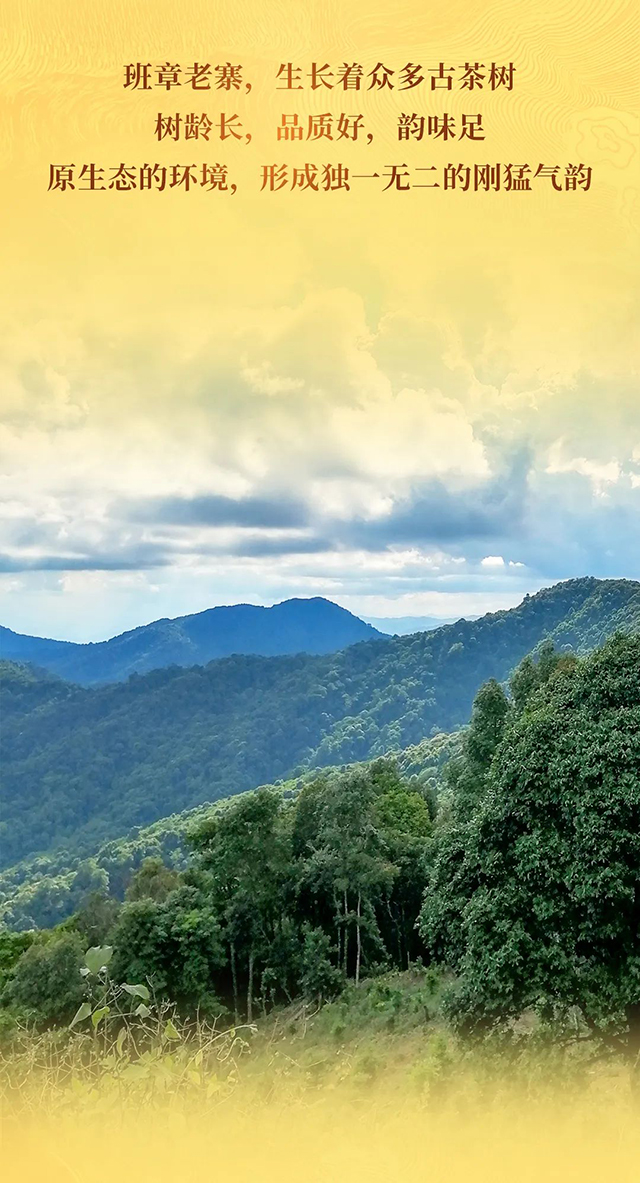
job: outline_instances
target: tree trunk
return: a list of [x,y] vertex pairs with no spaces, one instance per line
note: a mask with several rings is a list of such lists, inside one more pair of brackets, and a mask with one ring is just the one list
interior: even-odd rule
[[252,1021],[253,997],[253,983],[254,961],[254,952],[252,948],[249,957],[249,965],[247,995],[247,1020],[250,1024]]
[[238,1000],[237,979],[235,943],[231,940],[230,945],[230,960],[232,980],[234,1011],[234,1015],[236,1026],[239,1021]]
[[[401,971],[404,967],[405,942],[404,944],[404,925],[403,920],[398,921],[395,912],[392,912],[391,905],[387,895],[386,901],[387,911],[392,928],[396,938],[398,957],[398,967]],[[402,905],[401,907],[401,917],[402,915]]]
[[355,980],[356,988],[359,984],[360,977],[361,959],[361,892],[358,893],[357,908],[357,926],[356,930],[357,946]]
[[266,991],[265,978],[266,970],[263,970],[261,981],[261,1000],[262,1016],[266,1021],[267,1013],[267,1008]]
[[334,895],[334,902],[337,938],[337,964],[339,970],[342,965],[342,925],[340,921],[338,896]]
[[628,1026],[628,1039],[627,1043],[634,1091],[640,1091],[640,1001],[626,1007],[626,1015]]
[[343,897],[344,917],[344,924],[343,955],[344,959],[343,964],[343,971],[346,977],[348,974],[348,946],[349,942],[348,937],[348,924],[347,920],[348,912],[348,900],[347,889],[345,888]]
[[409,941],[407,938],[406,925],[404,909],[404,905],[400,904],[401,916],[401,924],[402,938],[406,959],[406,967],[408,971],[410,968],[410,962]]

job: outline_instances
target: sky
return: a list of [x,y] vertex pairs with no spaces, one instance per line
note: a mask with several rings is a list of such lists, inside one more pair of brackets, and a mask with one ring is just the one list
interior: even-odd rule
[[[234,3],[130,4],[9,0],[7,41],[0,50],[1,176],[10,207],[0,229],[4,279],[0,310],[0,622],[18,631],[78,640],[100,639],[154,619],[233,602],[269,604],[291,596],[325,596],[365,617],[474,615],[511,606],[543,586],[581,575],[640,578],[640,407],[637,378],[638,166],[633,5],[617,0],[470,3],[456,0],[434,14],[415,1]],[[262,162],[330,160],[384,170],[393,160],[417,167],[454,161],[586,162],[594,169],[590,191],[556,192],[549,181],[526,193],[404,192],[352,185],[352,192],[260,192]],[[390,93],[278,92],[277,66],[290,59],[306,72],[310,63],[478,61],[516,62],[514,91]],[[47,192],[50,162],[223,160],[238,183],[237,193]],[[131,91],[122,85],[124,62],[241,62],[252,92],[200,96]],[[155,142],[153,123],[160,110],[235,112],[253,140],[213,145]],[[274,133],[282,112],[360,112],[374,142],[279,144]],[[397,144],[398,116],[410,112],[482,112],[487,140]]]

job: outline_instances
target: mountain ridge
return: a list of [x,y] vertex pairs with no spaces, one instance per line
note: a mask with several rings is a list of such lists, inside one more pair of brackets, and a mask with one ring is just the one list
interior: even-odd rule
[[158,669],[117,684],[85,688],[51,680],[45,683],[30,671],[6,664],[0,687],[4,723],[2,771],[6,821],[1,863],[6,866],[36,852],[71,844],[77,852],[158,818],[317,767],[361,761],[415,744],[437,732],[452,732],[468,721],[475,692],[491,677],[504,682],[522,659],[549,637],[560,647],[586,653],[617,631],[640,632],[640,584],[629,580],[601,581],[589,577],[555,585],[523,600],[518,607],[446,626],[432,632],[360,643],[329,655],[269,657],[237,656],[216,660],[204,667]]
[[247,604],[223,605],[172,618],[164,617],[102,641],[82,643],[30,636],[0,626],[0,654],[4,659],[34,664],[80,685],[96,685],[124,680],[133,673],[143,674],[155,669],[176,665],[184,668],[235,654],[273,656],[297,653],[330,653],[362,640],[372,640],[382,636],[381,632],[345,609],[322,597],[295,597],[267,607]]

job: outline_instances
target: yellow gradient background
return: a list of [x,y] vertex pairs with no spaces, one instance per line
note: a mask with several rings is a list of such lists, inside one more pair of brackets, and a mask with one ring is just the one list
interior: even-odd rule
[[337,1183],[358,1178],[383,1183],[410,1178],[421,1183],[550,1183],[636,1183],[640,1147],[636,1116],[623,1097],[617,1106],[580,1102],[571,1109],[523,1098],[521,1105],[504,1108],[450,1107],[445,1114],[436,1112],[396,1092],[342,1103],[316,1096],[284,1106],[273,1102],[189,1112],[183,1107],[151,1111],[124,1106],[121,1111],[95,1094],[93,1116],[71,1106],[51,1119],[36,1111],[29,1119],[7,1124],[3,1155],[9,1181],[60,1183],[90,1177],[97,1183],[126,1178],[172,1183],[226,1179],[239,1183],[256,1179],[286,1183]]
[[[394,547],[394,532],[375,553],[343,531],[344,522],[377,523],[431,480],[470,495],[511,464],[502,453],[534,452],[538,459],[520,485],[546,491],[535,513],[543,523],[559,495],[543,474],[562,482],[567,518],[588,499],[624,492],[624,513],[636,512],[640,481],[640,443],[634,393],[638,191],[636,5],[630,0],[451,0],[445,4],[355,0],[85,3],[81,0],[4,0],[0,52],[2,323],[0,340],[3,488],[6,499],[5,619],[23,631],[43,631],[42,604],[52,633],[86,640],[157,617],[242,597],[265,602],[284,594],[327,594],[359,612],[480,611],[517,602],[523,592],[572,574],[630,574],[619,551],[600,570],[585,542],[561,569],[535,533],[528,551],[489,540],[471,552],[447,540]],[[592,191],[560,194],[539,180],[531,193],[383,192],[377,181],[353,180],[351,193],[259,192],[262,163],[345,162],[355,171],[380,171],[391,163],[444,165],[447,161],[590,164]],[[313,546],[296,555],[293,535],[275,562],[246,553],[239,535],[206,529],[171,538],[171,552],[159,558],[166,527],[139,529],[113,511],[147,496],[301,497],[325,515]],[[307,72],[312,61],[388,66],[515,62],[514,90],[313,91],[277,91],[277,66],[290,60]],[[226,162],[238,193],[47,193],[49,163],[177,163]],[[252,93],[124,90],[125,62],[241,63]],[[363,113],[373,144],[277,144],[275,130],[283,112]],[[238,113],[252,143],[156,142],[152,129],[158,111]],[[396,119],[400,112],[483,114],[487,140],[396,142]],[[570,526],[547,549],[569,553]],[[485,559],[503,561],[502,572],[481,567]]]
[[[470,317],[488,282],[507,291],[512,312],[529,319],[524,349],[543,331],[548,362],[580,349],[589,354],[625,343],[621,313],[633,276],[628,247],[639,191],[633,116],[637,66],[629,49],[635,6],[623,0],[587,3],[502,0],[486,6],[453,0],[446,5],[270,2],[83,4],[82,0],[32,0],[23,5],[7,0],[1,66],[2,189],[8,202],[2,237],[6,311],[56,309],[59,315],[104,317],[112,330],[132,321],[186,327],[194,308],[247,308],[288,296],[291,283],[366,285],[374,297],[410,304],[451,304]],[[354,164],[420,163],[456,160],[587,162],[594,168],[593,193],[562,196],[539,184],[531,195],[387,194],[363,185],[349,194],[259,194],[261,162],[345,159]],[[370,69],[380,60],[391,65],[515,61],[517,78],[512,91],[385,91],[277,91],[276,69],[286,59],[306,67],[320,61],[338,64],[355,60]],[[242,187],[233,199],[216,194],[46,194],[50,161],[171,161],[224,159]],[[251,95],[175,90],[130,91],[122,88],[124,62],[241,62],[253,87]],[[283,111],[361,110],[376,141],[360,151],[347,143],[277,146],[276,128]],[[157,110],[231,110],[236,110],[253,134],[252,145],[155,142],[153,125]],[[396,143],[397,111],[470,111],[483,110],[487,141]]]
[[[623,0],[590,3],[504,0],[484,5],[458,0],[434,7],[416,3],[215,3],[84,3],[80,0],[10,0],[4,5],[2,57],[2,189],[7,202],[2,235],[6,311],[101,317],[112,330],[133,323],[187,330],[193,310],[253,307],[288,295],[293,281],[307,288],[336,283],[368,288],[372,298],[404,305],[451,306],[470,319],[488,284],[500,286],[514,315],[528,318],[519,346],[535,350],[543,331],[546,363],[560,363],[582,350],[583,361],[628,343],[623,311],[634,272],[628,247],[639,195],[634,119],[637,64],[630,47],[636,6]],[[293,162],[339,160],[374,171],[391,162],[440,164],[448,161],[587,162],[595,168],[591,194],[560,195],[538,181],[532,194],[380,193],[380,186],[353,185],[351,194],[259,193],[261,163],[286,160]],[[514,91],[403,91],[277,91],[275,73],[281,62],[346,62],[434,65],[478,60],[516,63]],[[47,194],[49,161],[168,162],[221,159],[241,186],[234,198],[213,194]],[[253,93],[125,90],[121,82],[126,61],[240,62]],[[278,146],[274,132],[283,111],[362,111],[375,143],[361,149],[345,142]],[[236,111],[253,135],[252,145],[156,142],[152,128],[158,110]],[[395,122],[399,111],[474,113],[478,108],[484,115],[486,143],[452,140],[396,143]]]

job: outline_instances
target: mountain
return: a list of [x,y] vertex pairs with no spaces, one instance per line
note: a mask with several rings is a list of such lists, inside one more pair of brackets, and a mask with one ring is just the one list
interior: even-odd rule
[[0,655],[6,660],[31,663],[81,685],[93,685],[124,680],[131,675],[173,665],[188,667],[235,654],[255,654],[266,656],[301,653],[320,654],[329,653],[363,640],[375,639],[383,634],[331,601],[317,597],[306,599],[291,599],[267,608],[245,604],[217,607],[195,614],[172,619],[165,618],[127,632],[103,642],[81,644],[22,635],[0,626]]
[[159,669],[118,684],[87,689],[40,677],[15,665],[6,665],[1,679],[3,812],[2,865],[6,866],[32,853],[65,847],[78,853],[98,847],[100,842],[174,812],[317,767],[363,760],[414,744],[438,732],[451,732],[468,721],[475,692],[490,676],[504,681],[520,660],[548,636],[558,644],[584,653],[618,630],[640,632],[640,583],[587,578],[565,582],[527,598],[516,608],[409,636],[356,644],[331,655],[278,657],[234,656],[190,669]]

